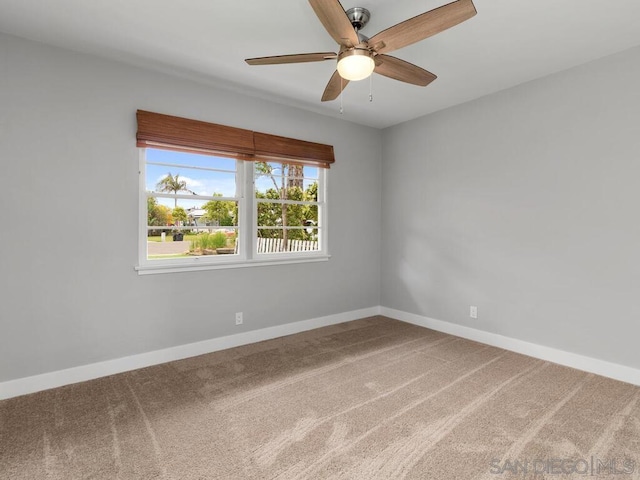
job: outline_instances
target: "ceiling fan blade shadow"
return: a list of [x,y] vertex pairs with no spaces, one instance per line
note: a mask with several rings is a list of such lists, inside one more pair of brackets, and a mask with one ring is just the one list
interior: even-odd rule
[[356,32],[339,1],[337,0],[308,0],[320,21],[330,35],[338,44],[348,46],[356,45],[360,43]]
[[326,87],[322,97],[322,102],[331,101],[336,99],[348,84],[350,82],[347,80],[342,78],[336,70],[329,81]]
[[410,63],[395,57],[384,55],[376,55],[376,65],[374,72],[387,77],[407,83],[420,86],[426,86],[435,80],[437,76],[430,72]]
[[323,52],[319,53],[314,53],[296,54],[275,56],[252,58],[245,60],[248,65],[265,65],[286,64],[295,63],[318,62],[328,60],[334,60],[337,58],[337,54],[332,52]]
[[395,25],[373,36],[369,41],[369,45],[385,44],[376,49],[378,53],[388,53],[420,41],[461,23],[476,15],[476,10],[472,0],[458,0],[422,14]]

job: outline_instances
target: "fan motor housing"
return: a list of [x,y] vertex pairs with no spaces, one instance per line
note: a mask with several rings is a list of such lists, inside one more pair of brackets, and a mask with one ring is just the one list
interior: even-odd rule
[[360,30],[365,27],[369,20],[371,16],[369,11],[365,8],[361,7],[354,7],[346,11],[346,13],[353,26],[356,30]]

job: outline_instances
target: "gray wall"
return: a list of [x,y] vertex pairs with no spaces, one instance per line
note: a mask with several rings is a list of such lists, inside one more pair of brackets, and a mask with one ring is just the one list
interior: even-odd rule
[[[640,306],[640,47],[383,131],[383,191],[381,300],[384,306],[639,368]],[[479,306],[479,320],[469,320],[469,305]]]
[[[378,131],[171,76],[0,35],[0,144],[2,227],[0,238],[0,382],[245,331],[379,305],[393,308],[640,368],[637,340],[640,336],[640,269],[640,188],[640,49],[635,49],[383,131]],[[335,145],[337,161],[329,176],[332,260],[324,263],[143,276],[132,270],[137,261],[137,150],[135,146],[135,110],[140,108]],[[236,328],[233,321],[235,311],[245,312],[245,325]],[[467,318],[470,304],[479,305],[479,320]]]
[[[0,244],[0,382],[28,376],[256,329],[379,305],[380,249],[379,223],[381,168],[379,131],[158,73],[0,35],[0,144],[2,227]],[[329,178],[330,262],[160,275],[140,276],[133,270],[137,260],[138,154],[135,146],[135,109],[149,110],[335,145],[336,161]],[[245,324],[239,328],[234,325],[234,311],[244,311]]]

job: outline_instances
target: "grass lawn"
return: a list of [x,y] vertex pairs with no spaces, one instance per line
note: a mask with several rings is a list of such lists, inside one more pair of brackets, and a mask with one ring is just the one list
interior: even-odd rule
[[[151,242],[161,242],[161,236],[149,236],[148,235],[147,240]],[[191,241],[195,240],[196,236],[195,234],[185,234],[183,240],[186,241]],[[166,237],[165,242],[172,242],[173,240],[172,234],[167,234]]]

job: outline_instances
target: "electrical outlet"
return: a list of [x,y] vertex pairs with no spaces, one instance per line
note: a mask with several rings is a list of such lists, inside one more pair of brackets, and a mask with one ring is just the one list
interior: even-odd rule
[[478,311],[477,306],[470,306],[470,318],[477,319],[478,317]]
[[240,325],[243,324],[243,313],[241,312],[236,312],[235,317],[235,323],[236,325]]

